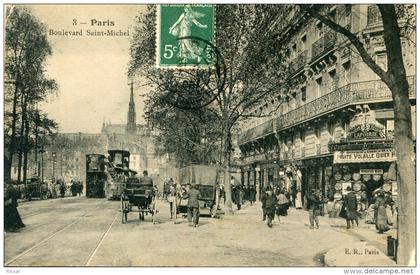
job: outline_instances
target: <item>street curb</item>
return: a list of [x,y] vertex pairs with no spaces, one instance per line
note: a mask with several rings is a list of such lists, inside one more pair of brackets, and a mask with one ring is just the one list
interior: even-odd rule
[[396,266],[398,265],[381,251],[375,247],[364,242],[355,243],[344,244],[329,250],[325,255],[324,260],[325,266],[332,267],[338,267],[353,266],[357,267],[366,266]]

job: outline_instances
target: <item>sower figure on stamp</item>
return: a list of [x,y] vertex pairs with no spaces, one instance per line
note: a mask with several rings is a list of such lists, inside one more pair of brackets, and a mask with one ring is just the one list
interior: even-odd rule
[[187,208],[188,207],[187,211],[188,217],[188,221],[190,226],[193,225],[194,227],[198,226],[200,212],[199,214],[199,199],[201,195],[199,191],[196,187],[195,184],[192,184],[189,190],[185,196],[184,197],[184,198],[188,198]]
[[[357,205],[357,201],[356,194],[352,191],[350,186],[348,186],[346,190],[348,191],[348,193],[344,198],[344,205],[346,213],[346,217],[347,229],[350,229],[352,226],[354,229],[354,222],[355,220],[357,226],[359,226],[358,220]],[[351,226],[350,224],[351,221]]]
[[202,49],[191,39],[182,39],[182,38],[191,36],[191,29],[193,24],[200,28],[207,28],[208,26],[197,21],[197,19],[205,16],[206,15],[192,10],[191,5],[186,5],[183,12],[178,19],[172,26],[169,30],[169,33],[176,37],[180,39],[179,42],[179,57],[182,63],[186,63],[188,59],[197,60],[199,63],[201,59]]

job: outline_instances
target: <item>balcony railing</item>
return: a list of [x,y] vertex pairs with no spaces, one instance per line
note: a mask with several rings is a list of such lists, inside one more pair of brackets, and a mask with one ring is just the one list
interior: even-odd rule
[[302,52],[294,59],[292,61],[290,64],[290,70],[292,74],[302,69],[305,65],[307,61],[308,51],[306,50]]
[[[309,120],[350,104],[357,104],[381,101],[388,101],[392,100],[392,96],[391,92],[385,84],[380,80],[376,80],[372,81],[368,81],[348,84],[330,93],[305,104],[298,108],[280,116],[275,119],[266,122],[254,128],[249,129],[241,134],[239,138],[239,143],[243,144],[249,141],[257,139],[270,133],[274,133],[274,123],[276,123],[276,131],[280,131],[293,125]],[[416,89],[415,91],[416,80],[414,76],[411,76],[407,78],[409,85],[409,98],[416,98]]]
[[253,128],[249,129],[241,134],[238,139],[240,145],[241,144],[242,144],[257,137],[261,137],[273,132],[273,125],[274,121],[272,119],[270,120],[265,122]]
[[[349,104],[366,103],[372,101],[392,100],[391,92],[385,84],[380,80],[374,80],[376,81],[371,81],[352,83],[342,87],[330,93],[308,103],[296,109],[278,117],[276,122],[277,129],[281,129],[312,118]],[[409,87],[409,94],[410,98],[415,98],[415,76],[408,77]]]
[[336,42],[336,32],[332,31],[328,31],[319,39],[312,44],[312,60],[316,59],[324,53],[332,49]]

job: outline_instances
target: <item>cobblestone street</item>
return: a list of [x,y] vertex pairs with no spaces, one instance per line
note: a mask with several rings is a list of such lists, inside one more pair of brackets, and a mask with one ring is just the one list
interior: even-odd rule
[[156,224],[151,223],[151,217],[147,215],[144,222],[138,220],[136,213],[128,213],[128,224],[122,224],[119,210],[120,202],[100,199],[87,199],[83,197],[68,198],[43,201],[22,202],[19,209],[26,225],[24,229],[17,233],[8,233],[5,237],[5,266],[229,266],[322,266],[325,254],[340,243],[340,247],[351,247],[365,242],[369,233],[369,243],[384,252],[386,235],[379,235],[363,224],[360,229],[346,230],[344,220],[333,220],[320,216],[320,229],[309,229],[307,211],[291,209],[288,216],[282,218],[281,223],[277,221],[272,228],[268,228],[261,218],[261,205],[258,203],[252,206],[248,204],[231,216],[222,216],[218,219],[201,217],[199,227],[189,227],[186,219],[179,219],[176,225],[169,217],[168,203],[158,202],[159,211]]

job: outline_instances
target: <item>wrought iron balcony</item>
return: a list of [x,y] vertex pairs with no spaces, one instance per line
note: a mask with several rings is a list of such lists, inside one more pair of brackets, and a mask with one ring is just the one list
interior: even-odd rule
[[312,60],[313,60],[319,57],[324,53],[332,49],[336,42],[336,32],[332,31],[328,31],[319,39],[312,44]]
[[[368,81],[348,84],[330,93],[316,99],[298,108],[280,116],[276,120],[276,129],[280,130],[298,123],[311,119],[329,112],[333,110],[347,105],[364,103],[374,101],[392,101],[392,97],[391,92],[385,84],[380,80],[373,81]],[[409,87],[409,98],[416,98],[415,85],[415,76],[408,77]]]
[[256,137],[260,137],[264,136],[273,132],[273,122],[274,122],[271,118],[271,120],[265,122],[253,128],[249,129],[242,133],[241,134],[238,139],[240,145],[246,142],[256,138]]
[[[374,80],[349,84],[303,105],[298,108],[269,121],[241,133],[239,137],[239,144],[243,144],[252,140],[255,140],[274,132],[274,123],[276,123],[276,131],[280,131],[288,127],[292,126],[325,114],[337,109],[353,104],[359,104],[371,102],[392,101],[392,96],[391,92],[385,84],[380,80]],[[409,85],[409,98],[416,98],[416,80],[414,76],[407,77]],[[304,147],[302,147],[302,157],[304,157],[306,152]]]

